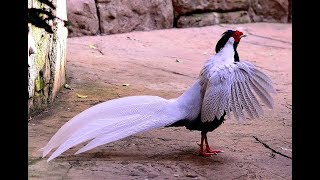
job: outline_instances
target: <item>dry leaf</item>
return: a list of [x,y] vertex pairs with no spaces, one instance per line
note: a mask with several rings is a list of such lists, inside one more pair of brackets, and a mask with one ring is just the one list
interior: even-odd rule
[[97,49],[97,47],[93,45],[89,45],[89,47],[93,49]]
[[80,98],[87,98],[87,95],[83,95],[76,93],[77,97]]

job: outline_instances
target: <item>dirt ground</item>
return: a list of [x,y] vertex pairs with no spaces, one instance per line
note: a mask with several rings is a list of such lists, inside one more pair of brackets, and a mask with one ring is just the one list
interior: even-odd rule
[[[67,70],[68,84],[72,89],[63,88],[52,105],[45,111],[29,120],[28,127],[28,165],[29,179],[177,179],[292,179],[292,107],[292,24],[256,23],[254,24],[220,25],[197,28],[159,30],[146,32],[140,32],[103,36],[92,36],[69,38],[67,44]],[[207,135],[212,148],[225,150],[224,152],[210,157],[202,157],[198,155],[198,143],[200,139],[200,132],[188,130],[182,127],[161,128],[137,134],[115,142],[107,144],[78,155],[73,155],[83,144],[64,152],[61,156],[47,163],[47,158],[41,158],[40,148],[44,146],[59,128],[66,122],[74,116],[87,108],[104,101],[116,98],[133,95],[155,95],[167,98],[173,98],[182,94],[186,89],[192,85],[206,60],[213,54],[215,44],[225,30],[239,28],[248,36],[240,41],[238,48],[240,59],[250,61],[271,77],[274,82],[277,94],[274,98],[276,107],[272,110],[265,108],[265,116],[261,119],[246,121],[240,124],[232,117],[214,131]],[[277,154],[265,147],[263,143],[278,152],[284,155]],[[88,97],[79,98],[77,93]],[[254,137],[258,138],[261,142],[257,141]]]

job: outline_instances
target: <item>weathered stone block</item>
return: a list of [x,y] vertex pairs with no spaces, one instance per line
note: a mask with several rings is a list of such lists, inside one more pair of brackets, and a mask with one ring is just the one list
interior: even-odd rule
[[[62,20],[67,20],[66,7],[66,0],[54,0],[53,3],[56,7],[56,11],[53,11],[55,16],[59,17],[59,19],[53,21],[54,28],[53,29],[54,34],[49,34],[43,29],[31,25],[29,30],[28,41],[29,46],[28,49],[29,53],[28,62],[28,76],[29,80],[28,89],[29,94],[28,107],[29,115],[40,112],[48,106],[54,99],[59,90],[64,84],[66,80],[65,68],[66,64],[66,43],[68,32]],[[42,8],[44,5],[35,0],[34,0],[30,4],[28,0],[28,7]]]
[[212,11],[218,12],[235,11],[244,10],[248,10],[250,2],[250,0],[196,0],[198,1],[190,0],[173,0],[173,4],[175,13],[175,17],[177,17],[183,15],[194,13],[207,12],[214,12]]
[[245,11],[239,11],[235,12],[230,12],[220,13],[214,12],[208,13],[194,14],[187,16],[180,16],[177,22],[177,27],[181,28],[192,27],[197,27],[213,25],[221,23],[233,23],[231,24],[240,23],[247,23],[251,22],[250,18],[247,12]]
[[137,0],[133,1],[129,0],[98,0],[98,11],[100,15],[100,28],[102,34],[109,34],[122,33],[134,31],[140,31],[171,28],[173,27],[173,8],[171,0]]
[[251,5],[249,11],[249,13],[253,22],[281,22],[285,23],[288,22],[289,12],[289,1],[287,0],[251,0]]
[[67,5],[68,21],[72,23],[71,24],[68,28],[69,32],[69,37],[88,35],[96,35],[100,33],[99,28],[99,20],[95,0],[67,0]]

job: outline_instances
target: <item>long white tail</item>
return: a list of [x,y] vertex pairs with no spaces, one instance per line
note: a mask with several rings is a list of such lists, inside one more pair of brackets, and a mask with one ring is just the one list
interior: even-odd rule
[[94,106],[82,112],[73,118],[59,129],[57,133],[53,136],[46,146],[42,148],[44,157],[54,148],[58,147],[48,160],[49,161],[58,156],[65,151],[74,146],[86,141],[91,140],[88,144],[76,152],[76,154],[84,152],[101,145],[118,140],[133,134],[156,128],[165,126],[183,118],[183,116],[178,109],[177,102],[175,99],[169,100],[154,96],[132,96],[111,100]]
[[41,149],[43,152],[43,157],[49,154],[53,149],[57,148],[46,161],[50,161],[72,147],[90,140],[90,142],[76,152],[75,155],[92,149],[98,146],[118,140],[137,133],[169,125],[181,119],[192,119],[196,117],[200,111],[200,86],[198,80],[194,85],[177,99],[166,99],[156,96],[132,96],[115,99],[98,104],[87,109],[74,117],[60,128],[47,144],[46,146]]

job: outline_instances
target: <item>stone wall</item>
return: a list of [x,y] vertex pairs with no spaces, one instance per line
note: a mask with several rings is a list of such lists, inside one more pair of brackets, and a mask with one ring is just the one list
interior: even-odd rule
[[[51,34],[42,29],[29,24],[28,41],[28,50],[29,54],[28,61],[28,93],[29,91],[28,109],[29,117],[45,109],[54,99],[60,88],[65,84],[66,78],[66,42],[68,34],[68,30],[64,25],[63,20],[67,20],[66,5],[66,0],[53,0],[53,4],[57,7],[53,14],[62,20],[57,19],[52,22],[53,26],[53,33]],[[28,7],[42,8],[44,5],[35,0],[28,0]]]
[[223,23],[239,23],[262,22],[269,22],[290,23],[292,19],[291,4],[292,0],[195,0],[114,0],[67,0],[67,7],[68,17],[71,24],[69,27],[69,37],[88,35],[100,35],[122,33],[134,31],[140,31],[171,28],[179,28],[196,27],[212,25]]

